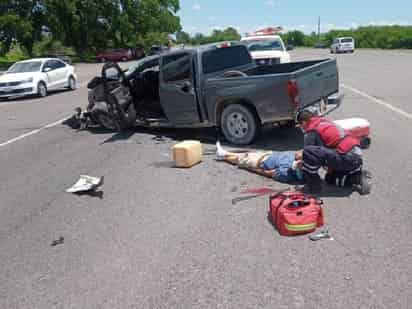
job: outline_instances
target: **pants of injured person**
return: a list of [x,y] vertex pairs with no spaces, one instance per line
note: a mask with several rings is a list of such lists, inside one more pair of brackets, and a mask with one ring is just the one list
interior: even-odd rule
[[310,175],[314,175],[318,174],[318,170],[322,167],[328,168],[328,172],[338,173],[343,175],[352,173],[361,169],[363,164],[362,155],[360,148],[356,147],[348,153],[344,154],[339,153],[334,149],[329,148],[320,146],[306,146],[303,151],[303,166],[302,170]]
[[271,155],[271,152],[247,152],[249,153],[240,154],[239,157],[239,162],[238,166],[241,168],[247,169],[251,168],[254,169],[261,168],[261,163],[267,158]]

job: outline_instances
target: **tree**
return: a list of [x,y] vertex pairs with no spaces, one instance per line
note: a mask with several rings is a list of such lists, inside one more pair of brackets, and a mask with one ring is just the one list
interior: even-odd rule
[[0,0],[0,40],[2,48],[1,48],[0,53],[4,54],[9,51],[13,43],[18,43],[25,48],[26,52],[31,56],[33,51],[33,46],[35,42],[41,39],[42,31],[42,27],[45,23],[44,4],[42,0],[13,0],[15,1]]
[[178,0],[70,0],[63,1],[58,0],[44,0],[50,17],[49,24],[54,37],[62,41],[69,46],[73,46],[77,52],[81,56],[88,52],[109,47],[132,47],[157,38],[162,41],[169,33],[173,33],[181,29],[179,17],[175,15],[180,8]]
[[190,41],[191,39],[189,34],[183,31],[178,31],[176,34],[176,40],[178,44],[185,44],[190,43]]

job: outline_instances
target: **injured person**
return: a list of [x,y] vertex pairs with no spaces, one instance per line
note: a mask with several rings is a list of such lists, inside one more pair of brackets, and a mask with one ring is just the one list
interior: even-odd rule
[[218,160],[227,162],[249,171],[268,177],[280,182],[287,183],[291,183],[302,182],[303,178],[302,174],[299,168],[299,163],[302,159],[302,151],[284,151],[280,152],[276,151],[262,152],[250,152],[240,153],[230,152],[226,150],[218,142],[216,143],[217,149],[216,155]]

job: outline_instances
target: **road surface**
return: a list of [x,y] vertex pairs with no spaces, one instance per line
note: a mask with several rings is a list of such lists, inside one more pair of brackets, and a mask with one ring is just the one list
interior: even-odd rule
[[[371,195],[365,196],[329,188],[324,196],[327,225],[334,240],[311,242],[306,236],[289,238],[279,236],[267,220],[268,198],[255,199],[233,206],[230,201],[244,189],[264,186],[283,187],[274,182],[213,160],[213,156],[205,156],[203,163],[188,170],[171,169],[170,148],[175,142],[187,138],[197,138],[203,141],[206,152],[214,151],[214,136],[204,131],[138,131],[125,134],[115,134],[99,130],[78,132],[58,123],[79,106],[85,106],[87,98],[86,82],[100,70],[100,65],[77,65],[80,89],[73,92],[60,92],[43,99],[27,99],[0,103],[0,308],[295,308],[412,308],[412,215],[410,194],[412,186],[412,107],[411,102],[412,56],[409,52],[359,50],[354,54],[338,55],[342,88],[346,96],[344,105],[332,116],[336,119],[355,116],[368,118],[372,122],[373,139],[371,149],[365,152],[366,168],[373,173],[374,188]],[[298,149],[302,141],[301,133],[294,129],[271,129],[252,147],[279,150]],[[72,195],[64,192],[82,174],[106,177],[103,198]],[[293,59],[329,58],[328,50],[299,50],[292,51]],[[52,247],[50,243],[62,236],[65,243]],[[153,138],[158,134],[165,136],[162,142]]]

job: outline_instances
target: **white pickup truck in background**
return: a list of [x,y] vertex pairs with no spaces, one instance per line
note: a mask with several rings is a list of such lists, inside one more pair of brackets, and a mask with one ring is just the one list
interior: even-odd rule
[[290,56],[286,49],[283,41],[279,35],[255,35],[253,36],[247,36],[242,38],[241,41],[247,45],[248,49],[252,56],[252,57],[258,65],[271,65],[283,63],[289,63],[291,60]]

